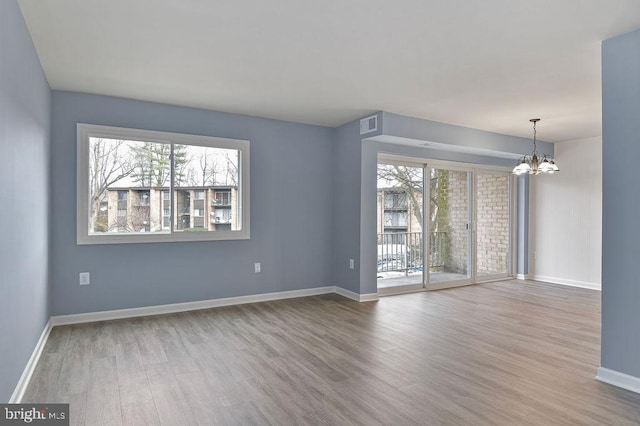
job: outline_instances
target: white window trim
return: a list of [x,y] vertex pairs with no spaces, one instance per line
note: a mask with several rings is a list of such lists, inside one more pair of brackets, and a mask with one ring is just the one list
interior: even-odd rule
[[[77,245],[106,244],[141,243],[184,242],[226,240],[241,240],[250,238],[250,141],[244,140],[136,129],[125,128],[77,123]],[[112,139],[137,140],[148,142],[170,143],[185,145],[206,146],[219,148],[234,149],[240,151],[239,194],[241,201],[239,209],[240,230],[201,232],[174,232],[172,226],[170,231],[161,233],[133,233],[127,234],[119,233],[89,234],[89,137],[99,137]]]

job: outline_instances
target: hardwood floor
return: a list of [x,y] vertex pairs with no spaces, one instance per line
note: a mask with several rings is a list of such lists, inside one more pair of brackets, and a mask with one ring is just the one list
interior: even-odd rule
[[54,328],[26,395],[25,402],[71,402],[71,424],[110,425],[313,424],[436,424],[513,425],[640,424],[640,396],[593,380],[599,361],[600,292],[534,282],[507,281],[439,291],[387,297],[372,303],[357,303],[334,294],[158,316]]

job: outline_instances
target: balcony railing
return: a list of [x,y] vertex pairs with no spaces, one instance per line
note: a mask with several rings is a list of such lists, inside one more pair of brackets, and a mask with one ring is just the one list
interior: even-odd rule
[[[422,232],[401,232],[397,233],[381,233],[377,234],[378,257],[377,266],[377,272],[403,272],[407,275],[412,272],[422,271],[424,266],[423,246],[424,248]],[[429,234],[429,245],[430,249],[429,258],[429,264],[431,271],[443,268],[445,264],[445,255],[447,239],[447,232],[433,232]]]
[[211,212],[210,223],[213,224],[227,224],[231,223],[231,218],[225,217],[213,217],[214,212]]

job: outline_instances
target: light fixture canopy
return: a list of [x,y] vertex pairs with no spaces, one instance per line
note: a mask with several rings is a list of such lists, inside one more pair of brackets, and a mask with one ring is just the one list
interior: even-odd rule
[[533,123],[533,129],[534,133],[533,138],[533,151],[531,155],[525,155],[519,159],[517,164],[514,168],[512,173],[517,175],[528,174],[532,175],[545,174],[552,174],[559,171],[559,168],[551,157],[546,154],[542,154],[542,159],[538,156],[536,143],[537,139],[536,124],[541,120],[538,118],[535,118],[528,120]]

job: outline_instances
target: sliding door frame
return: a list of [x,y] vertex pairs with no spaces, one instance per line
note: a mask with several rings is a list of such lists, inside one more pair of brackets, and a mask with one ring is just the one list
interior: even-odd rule
[[[475,191],[474,186],[474,169],[467,164],[463,163],[455,163],[436,161],[429,161],[424,164],[424,174],[430,173],[431,169],[438,170],[443,170],[467,173],[467,246],[466,250],[467,264],[467,277],[460,279],[435,283],[431,282],[430,264],[428,262],[429,256],[429,252],[425,253],[425,263],[427,272],[427,276],[425,280],[425,288],[428,290],[438,290],[469,285],[474,283],[475,273],[475,245],[474,230],[475,226],[474,195]],[[431,186],[429,182],[426,200],[431,203]],[[431,231],[426,220],[423,228],[425,233],[430,235]],[[425,236],[425,240],[431,240]],[[426,250],[430,250],[429,246]]]
[[[516,234],[515,219],[516,211],[515,207],[516,191],[515,179],[511,173],[511,168],[470,163],[457,162],[379,153],[376,164],[387,164],[411,167],[421,167],[423,171],[423,195],[422,199],[423,219],[422,227],[423,239],[423,278],[421,284],[413,284],[396,288],[385,288],[377,290],[379,295],[387,295],[426,290],[436,290],[512,278],[516,259],[514,238]],[[468,190],[470,230],[469,235],[470,242],[467,254],[468,258],[468,268],[471,268],[471,274],[465,279],[434,284],[430,284],[429,260],[430,242],[427,217],[430,205],[430,169],[442,169],[469,172],[469,186]],[[477,276],[477,195],[478,175],[482,173],[494,173],[508,175],[509,213],[509,229],[507,267],[505,273]]]
[[377,161],[377,166],[381,164],[418,168],[422,169],[423,186],[422,201],[422,207],[423,223],[420,223],[423,235],[422,240],[423,263],[422,280],[418,283],[405,284],[391,287],[378,288],[377,291],[379,296],[391,295],[422,291],[425,289],[425,281],[429,271],[424,269],[429,266],[425,262],[425,258],[424,254],[427,249],[427,246],[424,229],[425,201],[425,186],[426,182],[425,169],[423,164],[415,161],[407,161],[394,157],[387,160],[379,157]]

